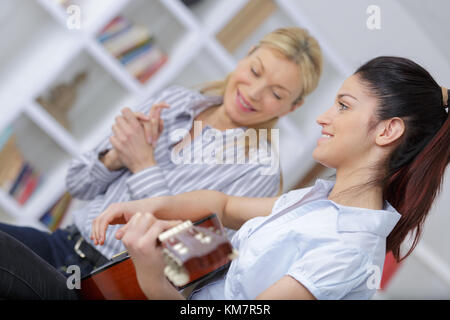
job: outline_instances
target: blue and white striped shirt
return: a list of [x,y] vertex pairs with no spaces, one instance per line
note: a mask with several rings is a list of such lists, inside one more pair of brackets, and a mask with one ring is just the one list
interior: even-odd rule
[[[164,121],[164,129],[157,142],[154,154],[157,165],[148,168],[135,174],[126,169],[115,171],[109,171],[98,159],[98,154],[103,151],[112,148],[108,137],[93,150],[76,158],[71,162],[66,179],[68,191],[75,197],[84,200],[90,200],[84,207],[74,212],[74,222],[87,242],[93,244],[89,238],[91,231],[92,221],[112,203],[129,201],[158,196],[175,194],[202,189],[217,190],[231,195],[253,197],[265,197],[274,196],[278,193],[280,182],[280,172],[278,166],[275,174],[262,174],[262,169],[267,169],[268,165],[259,163],[254,161],[243,164],[198,163],[194,158],[199,148],[206,153],[211,152],[211,146],[218,141],[211,139],[207,126],[202,130],[202,134],[190,143],[193,148],[191,163],[174,163],[172,156],[172,150],[174,145],[181,141],[181,136],[176,137],[172,134],[178,129],[184,129],[187,133],[192,128],[195,117],[207,108],[222,103],[222,97],[214,96],[206,96],[194,91],[178,86],[171,86],[136,109],[136,110],[147,114],[153,104],[160,102],[166,102],[171,108],[162,110],[161,117]],[[120,226],[110,226],[107,231],[105,245],[96,247],[105,257],[109,258],[125,249],[121,241],[116,240],[114,235]],[[238,133],[244,129],[238,128],[232,130]],[[225,132],[215,130],[219,132],[225,136]],[[202,139],[202,143],[198,143],[198,139]]]

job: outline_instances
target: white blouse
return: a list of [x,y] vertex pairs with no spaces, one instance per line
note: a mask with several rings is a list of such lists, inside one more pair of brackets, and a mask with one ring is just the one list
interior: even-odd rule
[[386,238],[400,219],[400,215],[387,201],[383,210],[375,210],[339,205],[327,198],[335,182],[318,179],[313,187],[295,190],[281,196],[276,202],[269,216],[255,218],[248,221],[235,234],[231,241],[233,246],[239,253],[238,257],[233,261],[226,275],[194,291],[189,298],[196,299],[253,299],[284,276],[289,275],[301,283],[318,299],[370,299],[375,292],[377,281],[373,281],[374,277],[381,277],[386,251]]

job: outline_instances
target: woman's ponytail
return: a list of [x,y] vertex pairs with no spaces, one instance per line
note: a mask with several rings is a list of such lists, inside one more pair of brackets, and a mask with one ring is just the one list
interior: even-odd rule
[[[417,244],[423,228],[423,224],[435,198],[441,187],[446,167],[450,160],[450,121],[446,109],[448,105],[448,89],[442,89],[425,69],[410,60],[397,57],[378,57],[366,63],[355,72],[378,100],[377,117],[380,121],[396,117],[402,118],[405,123],[405,132],[398,146],[387,160],[387,175],[379,182],[383,187],[384,198],[401,214],[401,218],[388,237],[386,250],[392,252],[397,261],[404,259],[411,253]],[[401,244],[410,232],[415,233],[411,248],[401,257]]]
[[[387,239],[387,250],[392,252],[398,262],[410,255],[417,244],[422,232],[422,226],[436,196],[439,192],[441,187],[446,167],[450,160],[450,121],[447,116],[447,119],[436,135],[420,153],[415,158],[410,164],[403,167],[393,174],[389,179],[386,186],[384,194],[386,200],[390,202],[401,214],[401,218]],[[405,255],[401,258],[400,246],[410,231],[414,231],[414,238],[411,246]]]

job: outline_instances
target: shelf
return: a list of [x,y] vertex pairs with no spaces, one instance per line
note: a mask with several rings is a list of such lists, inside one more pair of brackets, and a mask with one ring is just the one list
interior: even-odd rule
[[64,28],[67,28],[68,17],[74,13],[67,9],[71,5],[79,6],[80,10],[81,26],[80,30],[90,35],[95,35],[101,27],[115,16],[128,4],[130,0],[72,0],[68,1],[66,5],[61,5],[55,0],[37,0]]
[[[59,124],[59,128],[52,131],[56,133],[59,131],[67,131],[69,135],[62,144],[73,146],[70,150],[74,150],[77,148],[74,144],[78,144],[78,152],[84,150],[99,140],[92,138],[91,133],[96,132],[99,127],[106,127],[105,123],[109,123],[112,116],[117,115],[118,111],[132,101],[131,96],[127,90],[120,84],[94,59],[86,51],[82,51],[77,57],[72,60],[69,67],[56,77],[47,91],[42,93],[44,100],[48,100],[49,90],[61,84],[71,84],[77,75],[85,73],[85,79],[76,86],[74,99],[71,106],[67,111],[66,116],[62,116],[67,122],[67,128],[62,128],[61,123]],[[35,103],[34,108],[40,109],[44,114],[51,115],[40,105]],[[67,93],[69,96],[71,90],[69,89]]]
[[130,19],[133,23],[145,26],[149,29],[151,33],[155,35],[155,43],[169,55],[177,48],[177,43],[183,38],[187,31],[185,28],[172,13],[167,10],[159,1],[133,0],[125,7],[121,14]]
[[180,85],[191,88],[201,88],[206,82],[222,80],[226,76],[227,72],[225,68],[221,67],[215,58],[205,50],[202,50],[175,78],[174,84]]
[[142,97],[150,96],[167,86],[176,81],[176,76],[180,70],[187,66],[198,53],[203,45],[203,40],[195,34],[190,33],[186,35],[178,41],[177,45],[169,55],[168,61],[161,68],[148,82],[144,87],[142,91]]
[[[267,34],[278,28],[285,27],[290,27],[296,25],[291,18],[284,13],[277,5],[275,2],[267,0],[267,5],[266,11],[259,14],[265,17],[264,21],[260,24],[255,27],[249,34],[235,49],[230,51],[230,54],[237,60],[241,59],[241,58],[246,56],[250,48],[258,44],[259,40],[263,38]],[[270,11],[272,6],[274,7],[273,12],[269,13],[268,11]],[[225,47],[228,46],[224,43]]]
[[[6,223],[11,224],[15,223],[16,219],[6,210],[4,210],[0,205],[0,223]],[[3,192],[1,190],[0,192],[0,198],[2,198],[2,196]]]
[[[39,177],[37,186],[32,188],[31,196],[22,205],[16,200],[8,194],[9,190],[2,190],[0,197],[0,203],[13,217],[18,218],[22,216],[31,217],[31,213],[39,214],[60,192],[65,190],[65,167],[71,158],[69,154],[64,150],[39,127],[26,112],[21,114],[15,119],[11,125],[11,131],[15,138],[15,144],[20,153],[24,163],[28,163],[33,172]],[[19,195],[26,194],[26,188],[30,188],[33,184],[33,179],[25,179],[18,190],[16,198],[23,197]],[[21,166],[22,160],[14,158],[14,164]],[[15,179],[7,179],[13,183]]]
[[[62,30],[44,10],[32,1],[20,2],[15,1],[7,18],[10,27],[0,29],[0,35],[8,40],[8,46],[0,51],[0,80],[2,84],[0,91],[0,100],[10,108],[17,108],[19,104],[24,104],[24,99],[42,90],[52,78],[56,74],[67,65],[70,60],[80,49],[82,44],[78,41],[74,41],[74,37]],[[16,31],[15,37],[11,37],[8,33],[12,29]]]
[[230,20],[231,20],[233,16],[237,14],[242,7],[246,4],[247,0],[230,0],[224,1],[208,0],[204,0],[196,3],[190,6],[189,8],[193,13],[200,21],[202,25],[204,30],[210,34],[214,35],[216,33]]

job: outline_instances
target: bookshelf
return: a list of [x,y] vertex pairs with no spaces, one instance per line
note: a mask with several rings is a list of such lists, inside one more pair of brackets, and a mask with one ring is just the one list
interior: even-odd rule
[[[160,90],[172,84],[178,84],[194,88],[204,82],[223,78],[247,52],[265,33],[282,26],[305,26],[314,36],[316,28],[291,13],[295,0],[236,0],[230,1],[204,0],[187,7],[182,0],[48,0],[20,1],[6,0],[5,13],[0,16],[0,34],[12,40],[0,54],[0,97],[2,104],[0,123],[0,133],[10,127],[17,136],[20,150],[42,176],[42,180],[26,202],[21,205],[6,189],[0,189],[0,221],[12,221],[17,224],[37,226],[42,229],[54,227],[55,219],[43,216],[65,199],[65,175],[69,162],[73,157],[94,147],[109,131],[115,117],[123,107],[137,105]],[[325,51],[325,74],[319,88],[323,95],[312,95],[304,107],[279,122],[281,163],[284,177],[285,190],[294,185],[314,164],[310,155],[313,147],[306,136],[319,135],[314,119],[327,105],[342,81],[342,68],[327,58],[333,54]],[[123,58],[132,51],[115,55],[98,39],[116,17],[122,17],[133,25],[151,32],[151,48],[158,48],[167,55],[167,59],[146,81],[141,81],[133,74]],[[81,29],[68,29],[68,5],[77,5],[81,10]],[[236,41],[233,36],[251,16],[252,20]],[[69,106],[61,116],[59,105]],[[298,161],[301,157],[303,166],[299,168]],[[323,108],[312,108],[311,105],[319,105]],[[299,146],[298,141],[306,142]],[[293,157],[292,149],[297,150]]]

